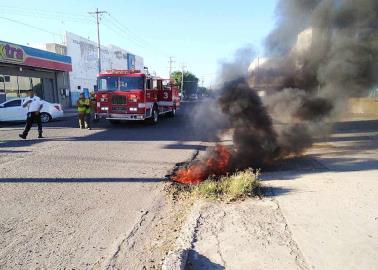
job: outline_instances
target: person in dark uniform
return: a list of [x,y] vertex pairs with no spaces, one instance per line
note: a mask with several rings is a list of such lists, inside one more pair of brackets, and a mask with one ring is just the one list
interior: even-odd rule
[[22,105],[24,108],[27,107],[27,114],[26,125],[24,130],[22,134],[19,134],[19,138],[26,139],[29,132],[33,124],[33,123],[37,123],[38,127],[38,134],[39,134],[38,138],[43,138],[42,133],[43,133],[40,112],[43,106],[41,99],[37,96],[36,96],[32,90],[28,90],[28,96],[24,101]]
[[97,102],[95,92],[91,92],[90,99],[90,105],[91,111],[90,116],[91,114],[91,119],[89,119],[93,122],[98,122],[99,119],[96,118]]

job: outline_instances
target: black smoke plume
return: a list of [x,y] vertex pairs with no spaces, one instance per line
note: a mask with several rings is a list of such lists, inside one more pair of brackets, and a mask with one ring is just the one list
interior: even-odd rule
[[259,167],[276,157],[279,151],[277,144],[277,136],[273,128],[272,121],[266,109],[256,91],[250,88],[247,82],[244,78],[240,78],[226,83],[221,91],[218,102],[222,111],[227,117],[228,121],[233,129],[233,139],[235,151],[232,162],[234,163],[231,167],[240,169],[248,167],[252,164]]
[[[347,98],[367,96],[368,90],[378,85],[378,0],[280,0],[276,8],[277,20],[276,28],[266,38],[266,59],[257,67],[252,67],[247,75],[242,74],[248,69],[245,63],[251,63],[251,50],[245,49],[238,50],[234,61],[222,65],[219,79],[222,83],[216,103],[217,107],[206,118],[206,122],[218,127],[218,131],[232,128],[234,149],[232,163],[234,170],[249,167],[260,167],[288,156],[301,154],[312,145],[315,137],[324,136],[330,131],[329,123],[337,119],[341,112],[346,112]],[[261,99],[258,93],[266,92],[265,97]],[[213,123],[223,123],[221,128]]]

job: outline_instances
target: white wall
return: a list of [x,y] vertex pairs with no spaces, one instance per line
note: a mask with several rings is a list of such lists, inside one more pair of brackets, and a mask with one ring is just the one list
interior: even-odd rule
[[[67,55],[71,56],[72,62],[72,71],[70,74],[70,83],[71,91],[73,99],[73,104],[75,103],[75,99],[77,99],[79,92],[83,90],[83,88],[87,88],[91,91],[96,83],[97,69],[97,47],[96,43],[84,38],[74,34],[66,32],[66,37]],[[109,52],[103,49],[104,57],[109,56]],[[78,90],[78,86],[82,87]]]
[[[72,58],[72,68],[73,70],[70,74],[70,82],[72,103],[75,104],[79,94],[84,88],[88,88],[91,92],[96,84],[96,77],[98,72],[97,61],[97,43],[72,33],[66,31],[66,37],[67,55]],[[113,69],[128,69],[127,62],[127,51],[114,45],[110,45],[109,47],[101,46],[101,65],[102,70]],[[136,69],[139,69],[143,70],[144,65],[142,57],[136,55]],[[81,90],[78,90],[78,86],[80,86]]]
[[143,57],[136,55],[135,58],[135,68],[136,70],[140,70],[143,71],[144,69],[144,61]]

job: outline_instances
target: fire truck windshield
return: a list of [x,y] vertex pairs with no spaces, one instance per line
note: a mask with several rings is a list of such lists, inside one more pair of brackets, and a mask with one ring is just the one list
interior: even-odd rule
[[143,77],[136,77],[116,76],[102,76],[98,78],[98,90],[101,91],[128,91],[138,89],[144,89],[143,81]]

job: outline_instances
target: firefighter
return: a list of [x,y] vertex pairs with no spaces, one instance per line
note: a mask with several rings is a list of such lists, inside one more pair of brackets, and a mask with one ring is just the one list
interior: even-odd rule
[[79,123],[79,127],[82,129],[86,128],[90,130],[91,129],[90,124],[90,116],[91,110],[90,105],[90,101],[89,99],[85,97],[84,93],[80,93],[80,96],[78,101],[77,102],[78,111]]

